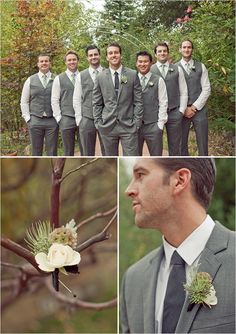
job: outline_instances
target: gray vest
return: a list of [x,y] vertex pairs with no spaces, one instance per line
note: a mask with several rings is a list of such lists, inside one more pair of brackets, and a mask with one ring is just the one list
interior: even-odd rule
[[75,117],[75,113],[73,107],[73,100],[74,86],[71,81],[68,77],[65,71],[59,75],[60,87],[60,107],[62,115],[65,116]]
[[93,93],[94,83],[89,73],[89,71],[90,70],[86,69],[81,72],[80,73],[81,78],[82,94],[82,116],[91,119],[93,119],[93,103],[92,105]]
[[[165,82],[167,91],[168,101],[168,110],[176,108],[180,106],[180,99],[179,78],[179,73],[177,65],[169,64],[169,68],[165,78],[163,78]],[[159,69],[155,63],[151,67],[151,72],[160,76],[162,76],[161,71],[160,73]]]
[[148,124],[156,122],[158,122],[159,108],[158,90],[159,76],[155,74],[152,74],[149,81],[148,81],[144,90],[143,91],[143,105],[144,109],[143,118],[143,122],[144,124]]
[[42,118],[44,112],[46,113],[47,117],[52,117],[53,115],[52,109],[51,106],[51,96],[52,84],[55,77],[53,73],[45,89],[39,78],[38,73],[36,73],[30,77],[30,99],[29,106],[30,114]]
[[202,71],[202,64],[198,62],[194,61],[194,69],[191,70],[190,74],[187,74],[187,73],[181,63],[181,62],[176,63],[176,65],[181,66],[183,69],[184,75],[186,80],[188,91],[188,105],[192,105],[198,98],[202,91],[201,81]]

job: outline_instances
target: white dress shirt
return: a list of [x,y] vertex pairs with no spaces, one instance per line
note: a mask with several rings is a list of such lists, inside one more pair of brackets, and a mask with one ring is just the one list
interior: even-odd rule
[[185,265],[186,273],[186,278],[189,276],[190,270],[193,267],[197,265],[201,254],[204,249],[209,238],[213,230],[215,223],[208,214],[206,218],[202,224],[191,233],[182,243],[178,248],[175,248],[168,243],[163,236],[163,243],[165,256],[164,256],[160,266],[160,269],[158,274],[156,294],[155,313],[155,318],[158,323],[158,333],[161,333],[162,329],[162,322],[164,301],[168,280],[170,272],[172,268],[170,265],[171,258],[175,250],[177,251],[179,255],[183,258],[186,263]]
[[[185,111],[187,107],[188,97],[188,92],[187,85],[182,68],[181,69],[179,65],[178,68],[179,73],[178,82],[179,86],[180,102],[179,111],[184,114]],[[169,70],[169,63],[167,60],[167,62],[163,64],[166,66],[165,73],[167,74]],[[160,72],[162,73],[161,69],[161,65],[164,65],[158,61],[157,60],[156,64]]]
[[[30,98],[30,76],[25,82],[23,88],[21,97],[21,101],[20,106],[21,106],[22,116],[25,120],[27,123],[30,119],[30,110],[29,106]],[[51,78],[52,74],[49,70],[46,74],[42,73],[43,72],[39,71],[38,74],[40,82],[41,82],[43,86],[44,84],[43,78],[45,74],[46,76],[47,78],[47,84]],[[46,113],[44,113],[44,116],[46,116]]]
[[[75,111],[75,118],[77,126],[79,126],[79,124],[82,118],[82,109],[81,105],[82,101],[82,90],[81,77],[80,72],[77,76],[75,83],[73,98],[73,107]],[[96,69],[95,69],[90,66],[88,69],[93,82],[95,82],[97,74],[96,73],[97,70],[99,73],[104,69],[100,66]]]
[[122,65],[116,70],[114,70],[110,67],[111,74],[114,87],[115,85],[115,77],[114,73],[116,72],[118,73],[119,81],[120,83],[121,81],[121,75],[122,69]]
[[[60,94],[61,90],[60,87],[60,83],[59,76],[56,76],[53,83],[52,90],[51,102],[53,113],[54,118],[55,118],[58,124],[61,119],[62,115],[61,116],[60,101]],[[72,75],[75,74],[75,82],[78,75],[78,70],[75,72],[74,73],[70,71],[67,69],[65,72],[69,79],[71,80]],[[76,114],[75,115],[75,119],[78,118]]]
[[[202,90],[201,93],[197,99],[193,104],[196,108],[197,110],[201,110],[205,105],[209,96],[210,96],[211,90],[210,83],[208,75],[208,72],[204,64],[200,64],[202,65],[202,71],[201,82],[200,80]],[[187,62],[182,58],[180,62],[184,69],[185,67],[186,69],[186,64]],[[189,63],[191,69],[194,65],[194,62],[192,58],[188,63]]]
[[[159,78],[158,87],[158,91],[159,109],[159,113],[158,126],[162,131],[164,127],[164,125],[168,119],[167,109],[168,103],[168,99],[167,94],[166,85],[162,77]],[[147,86],[149,81],[152,74],[150,71],[144,76],[147,78],[146,82],[146,86]],[[140,80],[143,75],[139,73],[138,75]]]

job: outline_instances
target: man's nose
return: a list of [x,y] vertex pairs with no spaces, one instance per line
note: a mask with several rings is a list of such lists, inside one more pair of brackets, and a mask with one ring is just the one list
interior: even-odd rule
[[131,183],[130,183],[125,191],[126,196],[131,197],[137,195],[137,189],[134,184],[132,180]]

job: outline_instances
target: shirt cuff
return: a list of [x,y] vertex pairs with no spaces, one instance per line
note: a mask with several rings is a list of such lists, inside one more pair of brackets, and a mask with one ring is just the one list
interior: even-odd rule
[[78,127],[80,123],[82,119],[82,118],[83,117],[79,116],[75,118],[76,122],[76,124]]
[[163,130],[164,126],[164,122],[162,121],[158,121],[158,123],[157,123],[159,128],[162,130]]
[[26,123],[30,120],[31,116],[30,118],[30,115],[24,117]]
[[61,119],[61,116],[56,116],[58,117],[55,117],[57,123],[59,123]]

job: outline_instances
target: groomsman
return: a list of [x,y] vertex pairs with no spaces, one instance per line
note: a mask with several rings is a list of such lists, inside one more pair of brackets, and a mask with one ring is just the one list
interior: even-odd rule
[[196,134],[198,153],[201,156],[208,156],[208,120],[207,116],[206,103],[211,92],[211,89],[207,70],[205,65],[192,59],[193,48],[193,44],[191,40],[184,40],[181,44],[179,52],[180,51],[182,58],[177,64],[183,69],[188,88],[188,101],[182,124],[182,142],[181,151],[182,155],[187,156],[189,155],[188,148],[188,137],[191,124],[192,124]]
[[181,68],[175,65],[169,63],[169,47],[166,42],[161,42],[156,45],[154,49],[155,55],[157,59],[156,64],[152,65],[151,70],[152,73],[160,75],[165,81],[168,97],[168,120],[166,124],[168,146],[169,156],[178,156],[182,154],[180,148],[181,144],[182,126],[182,118],[187,106],[188,93],[187,92],[187,86],[183,72]]
[[146,51],[139,51],[136,56],[136,65],[143,93],[143,105],[144,111],[142,125],[139,130],[139,154],[141,157],[143,149],[144,141],[146,141],[150,155],[153,156],[161,156],[163,147],[163,129],[164,125],[167,121],[168,117],[167,112],[167,107],[168,101],[166,87],[165,83],[162,77],[151,73],[150,70],[152,62],[152,58],[151,54]]
[[139,79],[136,71],[130,69],[123,66],[121,62],[121,46],[117,43],[114,42],[107,46],[107,60],[109,64],[109,68],[98,74],[94,87],[93,102],[93,110],[95,125],[101,135],[103,144],[104,144],[106,156],[118,156],[119,140],[121,143],[123,151],[123,155],[128,156],[137,156],[139,152],[138,147],[138,130],[141,125],[143,113],[142,91]]
[[73,106],[73,97],[75,81],[78,74],[78,67],[79,57],[77,53],[73,51],[68,51],[65,56],[66,71],[57,76],[54,81],[52,89],[52,96],[51,100],[53,112],[53,115],[60,127],[61,133],[64,149],[64,156],[74,156],[75,139],[75,135],[77,131],[77,127],[79,120],[79,115],[76,115]]
[[[98,132],[94,124],[93,111],[93,106],[92,102],[93,94],[94,83],[98,74],[103,70],[100,64],[100,49],[95,45],[89,45],[86,49],[87,61],[89,62],[90,66],[86,69],[80,72],[76,80],[73,98],[73,106],[76,114],[80,115],[79,124],[79,136],[82,147],[82,155],[87,156],[95,156],[96,139]],[[100,134],[99,137],[102,155],[105,155],[105,151],[101,139]]]
[[52,85],[55,75],[50,72],[51,65],[49,56],[45,54],[39,55],[37,64],[39,72],[29,77],[24,84],[21,97],[21,107],[22,115],[28,125],[33,156],[42,156],[43,152],[44,140],[45,138],[45,143],[46,151],[48,156],[57,156],[58,126],[53,116],[51,105],[51,95]]

